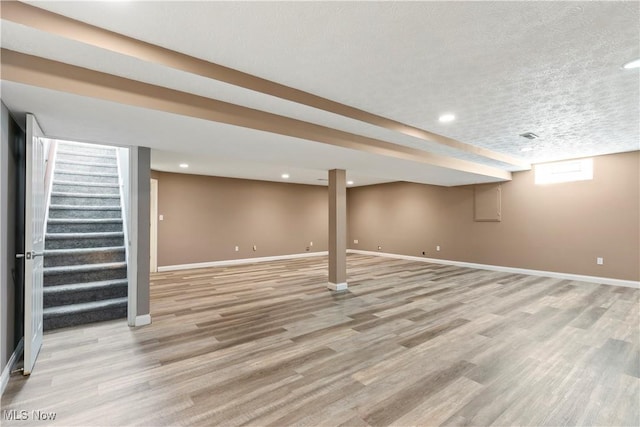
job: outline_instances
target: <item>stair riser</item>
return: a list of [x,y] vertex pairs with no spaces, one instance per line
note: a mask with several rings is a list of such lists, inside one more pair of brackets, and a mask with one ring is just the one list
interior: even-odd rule
[[102,281],[120,279],[127,279],[127,268],[117,268],[115,269],[104,269],[85,272],[75,272],[51,275],[45,273],[44,278],[44,286],[54,286],[58,285],[82,283],[98,281]]
[[49,218],[71,218],[84,219],[91,218],[93,219],[122,218],[122,214],[121,210],[86,210],[64,209],[50,209],[49,214]]
[[80,197],[58,196],[51,196],[51,204],[58,205],[86,206],[120,206],[120,202],[119,198],[95,197]]
[[126,304],[120,307],[119,307],[93,311],[80,314],[68,314],[56,316],[50,316],[45,314],[44,319],[44,330],[46,331],[66,327],[74,326],[82,324],[125,318],[127,317],[127,308]]
[[[80,175],[56,171],[54,175],[54,181],[69,181],[83,183],[103,183],[118,184],[118,177],[116,176],[85,175]],[[63,168],[68,171],[71,168]]]
[[48,224],[47,228],[47,232],[54,233],[90,232],[123,232],[122,222],[116,223],[78,223]]
[[121,262],[125,261],[125,250],[113,250],[111,251],[105,251],[88,253],[56,255],[47,255],[45,252],[44,261],[44,267],[68,266],[77,265],[95,264],[104,263]]
[[[70,154],[58,152],[56,160],[63,161],[87,162],[92,163],[101,163],[106,165],[117,166],[117,159],[114,157],[105,157],[99,154],[95,155],[81,153],[75,154]],[[113,153],[107,155],[109,156],[113,156]]]
[[67,163],[60,161],[62,162],[56,162],[56,167],[65,170],[72,170],[76,172],[90,172],[99,174],[104,173],[114,174],[117,173],[117,167],[114,165],[101,165],[97,164],[93,165],[78,164],[72,163]]
[[121,246],[125,245],[123,237],[105,237],[87,238],[65,239],[57,239],[50,237],[45,238],[45,249],[63,249],[86,248],[110,247]]
[[102,287],[95,289],[81,290],[50,293],[45,293],[43,302],[44,308],[97,301],[115,298],[126,297],[128,289],[128,284],[126,283]]
[[52,188],[52,192],[66,192],[75,193],[94,194],[98,193],[103,194],[110,194],[119,195],[119,187],[88,186],[84,183],[78,182],[78,185],[62,184],[58,184],[54,182]]

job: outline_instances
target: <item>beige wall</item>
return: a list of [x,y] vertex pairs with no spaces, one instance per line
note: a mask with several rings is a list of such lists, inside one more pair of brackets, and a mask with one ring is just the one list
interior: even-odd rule
[[[326,187],[179,174],[153,171],[152,178],[158,179],[158,213],[164,216],[164,220],[158,222],[158,265],[163,266],[236,259],[304,253],[309,243],[314,242],[309,252],[326,251],[328,234],[328,196]],[[234,250],[236,244],[240,249],[239,253]],[[253,245],[257,245],[257,252],[252,250]]]
[[[379,244],[383,252],[419,256],[425,251],[427,257],[513,267],[634,280],[640,280],[639,262],[640,256],[640,152],[594,157],[594,180],[541,186],[534,184],[534,171],[515,173],[512,181],[502,184],[502,222],[473,222],[473,186],[448,188],[406,183],[385,184],[350,189],[348,197],[349,248],[376,251]],[[596,265],[596,257],[604,257],[604,265]],[[441,245],[441,251],[436,253],[435,246]]]

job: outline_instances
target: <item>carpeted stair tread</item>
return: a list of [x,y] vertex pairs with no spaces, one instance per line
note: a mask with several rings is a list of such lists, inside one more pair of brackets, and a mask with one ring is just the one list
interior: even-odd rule
[[128,282],[125,278],[120,280],[112,280],[59,285],[55,286],[49,286],[44,288],[44,309],[49,308],[68,305],[92,302],[117,298],[126,298],[128,289]]
[[44,276],[58,275],[76,273],[96,271],[103,270],[108,270],[126,268],[126,262],[115,262],[113,263],[91,264],[75,265],[65,266],[47,267],[43,268],[43,272]]
[[115,262],[121,262],[126,260],[126,250],[125,246],[107,246],[103,247],[74,248],[64,249],[45,249],[44,254],[44,267],[52,267],[91,264],[97,264]]
[[64,192],[86,194],[93,194],[97,193],[114,195],[115,194],[120,194],[120,190],[119,186],[115,185],[109,186],[99,186],[101,187],[90,186],[80,182],[78,182],[71,184],[60,184],[54,181],[52,188],[52,192]]
[[121,280],[114,280],[87,282],[72,284],[65,284],[54,286],[49,286],[44,288],[44,309],[50,308],[112,299],[117,298],[126,298],[128,290],[128,282],[125,278]]
[[63,148],[57,150],[58,157],[63,156],[80,156],[93,157],[101,159],[117,159],[117,156],[115,152],[116,151],[104,152],[91,151],[81,150],[76,151],[72,150]]
[[116,199],[120,200],[120,194],[100,193],[93,193],[89,194],[85,193],[69,192],[51,192],[51,197],[66,197],[89,198],[95,198]]
[[74,233],[81,232],[85,233],[92,232],[119,232],[123,231],[123,219],[121,218],[50,218],[48,222],[47,229],[47,233]]
[[112,210],[119,211],[123,208],[118,205],[107,205],[103,206],[97,205],[86,206],[66,205],[55,205],[51,204],[49,208],[51,210]]
[[117,208],[101,209],[103,207],[97,207],[90,209],[79,210],[72,207],[64,207],[62,208],[49,210],[49,218],[75,218],[82,219],[101,218],[122,219],[122,211],[120,207]]
[[62,143],[57,146],[59,151],[69,152],[69,151],[73,152],[90,153],[98,155],[115,155],[115,147],[110,147],[94,145],[89,146],[85,145],[79,145]]
[[53,286],[45,287],[43,292],[46,294],[50,294],[66,292],[71,291],[84,290],[98,288],[104,288],[109,287],[115,285],[128,285],[127,279],[123,279],[119,280],[112,280],[83,283],[69,284]]
[[74,314],[95,310],[102,310],[116,307],[124,305],[126,308],[127,302],[127,297],[117,298],[107,300],[76,304],[45,308],[42,314],[46,317],[61,316],[59,315]]
[[71,181],[59,180],[54,180],[53,185],[79,186],[90,187],[99,187],[116,188],[120,187],[118,183],[108,183],[96,182],[92,183],[84,182]]
[[47,233],[45,236],[45,250],[58,249],[65,249],[120,246],[124,244],[124,232],[104,232],[78,233],[74,232],[72,233]]
[[100,153],[84,151],[82,150],[78,151],[66,149],[57,149],[57,156],[75,156],[92,157],[106,159],[111,159],[116,160],[117,158],[115,152],[112,154]]
[[116,251],[125,251],[125,246],[113,246],[111,247],[85,248],[59,249],[53,249],[45,250],[45,256],[75,255],[91,253],[105,252]]
[[74,160],[58,159],[57,158],[56,163],[59,164],[79,166],[85,166],[103,168],[117,168],[117,164],[110,164],[95,162],[87,162]]
[[47,233],[44,239],[84,239],[99,238],[103,238],[124,237],[124,232],[98,232],[84,233],[81,232],[77,233]]
[[108,300],[46,308],[43,313],[44,323],[44,330],[47,331],[54,329],[69,327],[90,323],[127,318],[127,297]]
[[117,178],[119,177],[117,173],[100,172],[92,171],[79,171],[71,169],[56,169],[55,173],[58,174],[71,175],[99,177],[113,178]]
[[48,223],[51,224],[65,224],[69,223],[78,224],[78,223],[85,224],[100,224],[119,223],[123,222],[122,218],[49,218]]

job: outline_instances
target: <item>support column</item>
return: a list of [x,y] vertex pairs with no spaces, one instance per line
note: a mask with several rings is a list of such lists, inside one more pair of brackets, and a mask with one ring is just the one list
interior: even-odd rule
[[347,289],[346,254],[347,245],[346,214],[346,170],[329,170],[329,279],[328,288],[337,291]]

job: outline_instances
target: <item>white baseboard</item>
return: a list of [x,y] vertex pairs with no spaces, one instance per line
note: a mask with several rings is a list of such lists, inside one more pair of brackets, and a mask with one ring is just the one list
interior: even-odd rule
[[634,288],[640,289],[640,281],[623,280],[619,279],[584,275],[527,269],[465,262],[421,257],[362,250],[348,249],[348,253],[386,257],[416,261],[472,268],[487,270],[539,276],[594,283]]
[[330,289],[334,291],[338,291],[347,290],[348,288],[348,286],[346,282],[339,283],[337,284],[329,282],[327,287]]
[[8,361],[6,365],[2,371],[0,378],[0,396],[4,393],[5,389],[8,384],[10,377],[11,372],[19,360],[22,354],[24,341],[21,339],[18,344],[15,350]]
[[325,251],[319,252],[312,252],[275,256],[241,259],[208,262],[188,264],[164,266],[158,266],[158,272],[165,272],[170,271],[194,269],[216,267],[246,264],[291,259],[304,258],[316,256],[327,256],[329,252]]
[[151,315],[149,314],[144,314],[146,315],[142,315],[136,316],[134,326],[136,327],[143,326],[151,324]]

